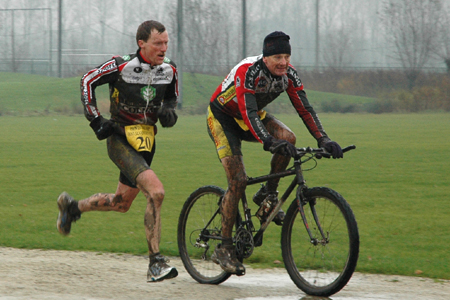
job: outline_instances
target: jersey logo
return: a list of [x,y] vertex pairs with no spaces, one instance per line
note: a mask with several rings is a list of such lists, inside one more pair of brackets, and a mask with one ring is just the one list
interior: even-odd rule
[[222,103],[220,104],[224,105],[233,99],[236,95],[236,90],[234,86],[230,86],[227,90],[221,93],[217,99],[218,99],[219,103]]
[[144,100],[148,102],[154,99],[156,95],[156,90],[154,87],[150,86],[146,86],[141,89],[141,95]]
[[289,68],[287,73],[293,77],[296,87],[298,87],[302,86],[302,83],[297,73],[298,72],[295,72],[293,68]]
[[114,88],[114,91],[111,97],[113,100],[114,98],[114,100],[116,104],[119,103],[119,92],[117,88]]
[[284,87],[283,81],[279,80],[281,81],[277,81],[274,83],[273,90],[276,92],[283,92],[285,90]]
[[130,60],[131,56],[130,58],[130,55],[126,55],[122,56],[122,59],[126,61]]
[[269,82],[269,81],[265,76],[261,76],[258,81],[255,90],[256,93],[266,93],[268,92],[270,87]]

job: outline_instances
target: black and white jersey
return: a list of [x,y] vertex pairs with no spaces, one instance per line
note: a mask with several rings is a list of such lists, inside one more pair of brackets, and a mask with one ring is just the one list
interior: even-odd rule
[[140,55],[139,49],[135,54],[115,57],[86,73],[81,80],[81,100],[85,108],[84,112],[86,117],[90,121],[100,115],[95,94],[95,88],[100,85],[109,83],[110,101],[110,107],[111,119],[123,126],[135,124],[145,124],[152,125],[157,122],[157,110],[162,105],[172,107],[176,107],[178,92],[177,70],[175,64],[166,57],[162,65],[152,66]]

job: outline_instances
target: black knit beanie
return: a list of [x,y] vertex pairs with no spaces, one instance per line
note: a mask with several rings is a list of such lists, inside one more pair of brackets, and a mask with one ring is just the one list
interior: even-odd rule
[[263,45],[263,56],[265,57],[277,54],[291,54],[291,47],[289,42],[290,38],[289,35],[288,35],[283,32],[279,31],[275,31],[267,35],[264,40]]

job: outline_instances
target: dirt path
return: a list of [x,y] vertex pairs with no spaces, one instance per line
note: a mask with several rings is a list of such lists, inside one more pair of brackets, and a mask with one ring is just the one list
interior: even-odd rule
[[[177,267],[180,273],[177,278],[157,283],[146,283],[147,258],[141,256],[106,254],[87,252],[28,250],[0,247],[0,300],[59,299],[87,299],[91,300],[110,299],[218,299],[244,299],[248,300],[267,299],[297,300],[302,299],[325,299],[308,297],[294,285],[284,269],[257,270],[247,266],[247,274],[242,277],[234,276],[221,285],[202,285],[193,280],[184,269],[179,258],[172,258],[171,264]],[[339,293],[331,297],[331,299],[422,299],[438,300],[450,298],[450,281],[436,281],[425,279],[408,277],[355,274],[346,288]]]

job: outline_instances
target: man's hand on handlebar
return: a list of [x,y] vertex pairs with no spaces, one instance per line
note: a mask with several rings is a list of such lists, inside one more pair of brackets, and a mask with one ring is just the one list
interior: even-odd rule
[[[315,158],[320,159],[323,157],[326,158],[331,158],[332,156],[324,147],[316,148],[306,147],[304,148],[299,148],[297,149],[299,153],[300,156],[307,154],[313,154]],[[356,149],[356,145],[350,145],[342,149],[342,153],[345,153],[351,150]]]
[[331,141],[330,141],[324,144],[324,146],[325,150],[329,153],[330,153],[333,158],[333,159],[342,158],[343,158],[343,152],[340,146],[337,142]]
[[327,137],[323,137],[318,140],[318,145],[320,148],[324,148],[334,159],[339,158],[343,158],[343,152],[341,146],[336,142],[332,141]]
[[275,139],[274,137],[270,136],[264,140],[264,149],[265,151],[269,151],[273,154],[278,154],[289,157],[295,157],[297,153],[297,151],[296,147],[287,141],[282,139]]

